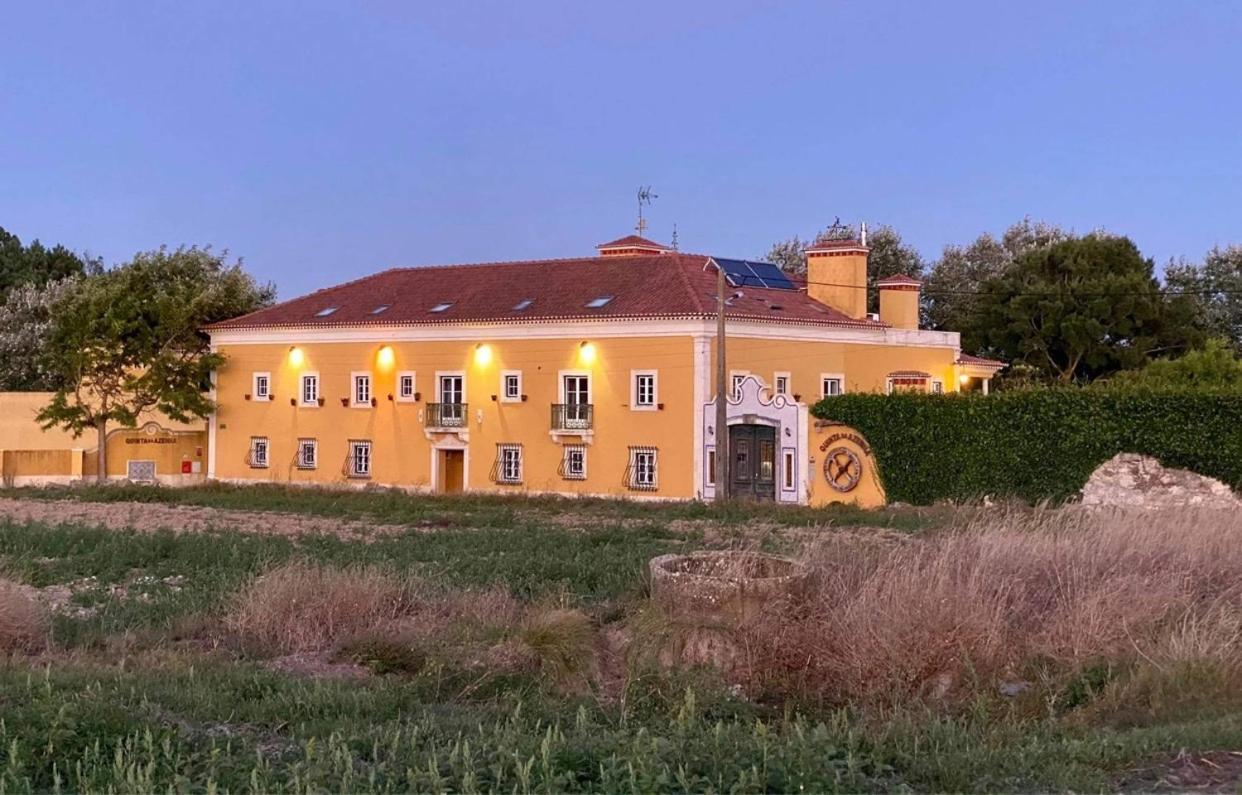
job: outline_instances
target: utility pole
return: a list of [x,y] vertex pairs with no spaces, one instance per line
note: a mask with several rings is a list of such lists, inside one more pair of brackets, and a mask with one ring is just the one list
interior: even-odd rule
[[717,307],[716,362],[715,447],[716,452],[715,471],[715,502],[722,503],[728,499],[729,439],[727,421],[726,384],[727,380],[725,312],[726,308],[726,281],[724,269],[717,263]]

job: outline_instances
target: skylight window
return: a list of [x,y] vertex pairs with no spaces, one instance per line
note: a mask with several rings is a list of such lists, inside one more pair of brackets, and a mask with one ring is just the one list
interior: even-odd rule
[[390,308],[390,304],[382,304],[373,309],[371,312],[372,315],[376,315],[380,314],[384,312]]
[[449,309],[453,304],[453,302],[441,302],[432,307],[429,311],[433,313],[441,313]]
[[603,296],[600,296],[588,302],[585,306],[588,308],[601,308],[605,306],[613,300],[614,296],[610,295]]
[[533,303],[534,299],[527,298],[521,300],[513,307],[513,311],[523,311],[530,307]]
[[330,306],[323,309],[316,313],[315,317],[326,317],[331,315],[340,308],[337,306]]

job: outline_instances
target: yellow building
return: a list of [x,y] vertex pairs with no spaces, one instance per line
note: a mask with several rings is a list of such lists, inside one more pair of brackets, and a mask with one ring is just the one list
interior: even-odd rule
[[855,241],[837,241],[809,250],[807,280],[791,280],[770,264],[682,253],[632,235],[600,246],[597,257],[388,270],[209,327],[213,347],[227,358],[214,383],[218,412],[209,420],[208,477],[227,481],[319,484],[372,483],[439,492],[471,491],[614,495],[680,499],[712,496],[716,437],[713,403],[717,268],[729,275],[727,358],[730,373],[729,428],[732,492],[741,495],[795,503],[811,501],[814,459],[807,406],[824,396],[903,389],[951,393],[966,384],[983,388],[1000,363],[962,357],[957,333],[918,329],[918,281],[901,277],[882,281],[879,316],[866,314],[866,247]]

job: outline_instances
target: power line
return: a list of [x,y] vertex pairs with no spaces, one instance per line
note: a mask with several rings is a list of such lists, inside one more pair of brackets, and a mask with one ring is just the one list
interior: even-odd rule
[[[1068,294],[1072,297],[1115,297],[1160,295],[1169,296],[1218,295],[1242,295],[1242,290],[1213,289],[1181,290],[1159,289],[1144,291],[1076,291],[1072,287],[1060,292],[1046,291],[1004,291],[997,294],[1009,297],[1024,296],[1047,297],[1061,297]],[[983,290],[947,289],[932,289],[920,288],[920,292],[925,295],[973,295],[978,296],[990,294]],[[743,283],[734,286],[767,288],[758,278],[739,274],[730,276],[731,280],[739,280]],[[810,285],[859,289],[857,284],[839,283],[804,280],[803,285]],[[864,286],[868,290],[879,290],[878,286],[873,284]]]

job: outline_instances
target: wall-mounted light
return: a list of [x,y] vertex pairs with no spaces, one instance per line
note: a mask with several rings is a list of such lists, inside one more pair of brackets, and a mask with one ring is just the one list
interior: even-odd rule
[[963,374],[959,376],[959,382],[963,385],[967,385],[970,380],[970,376],[966,375],[967,374]]
[[579,354],[579,359],[581,363],[589,365],[595,361],[596,357],[596,349],[594,344],[584,340],[580,345]]
[[300,368],[304,362],[304,355],[302,350],[296,346],[291,346],[289,350],[288,360],[290,365],[295,368]]
[[487,366],[492,361],[492,350],[490,346],[485,344],[480,343],[476,345],[474,353],[474,361],[477,366]]
[[395,362],[395,354],[391,346],[385,344],[377,351],[377,365],[380,370],[390,370],[393,366]]

